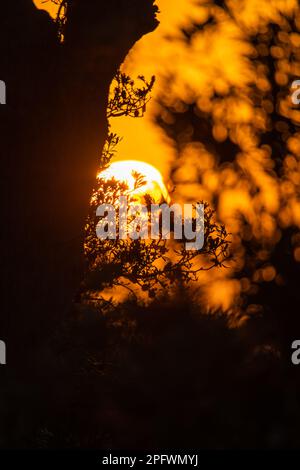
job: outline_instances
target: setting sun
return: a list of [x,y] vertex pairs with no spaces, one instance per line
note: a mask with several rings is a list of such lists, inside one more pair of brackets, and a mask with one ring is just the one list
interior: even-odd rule
[[253,455],[253,463],[263,463],[260,450],[286,468],[289,451],[300,450],[300,223],[300,0],[9,0],[1,2],[0,31],[1,252],[0,375],[0,449],[12,459],[61,462],[89,465],[89,459],[101,465],[124,465],[134,469],[141,464],[177,464],[198,467],[218,454],[217,460],[236,459],[240,466]]
[[[118,161],[113,163],[105,170],[98,174],[98,177],[106,180],[114,178],[118,181],[125,182],[133,195],[142,198],[145,194],[149,194],[153,198],[155,202],[160,202],[164,201],[169,202],[170,198],[161,173],[153,166],[144,162],[133,160],[126,160],[122,161]],[[136,189],[135,184],[136,179],[134,174],[139,174],[144,178],[145,182],[142,186]]]

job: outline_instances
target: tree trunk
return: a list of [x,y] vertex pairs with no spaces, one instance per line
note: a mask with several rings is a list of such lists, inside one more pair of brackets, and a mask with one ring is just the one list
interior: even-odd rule
[[1,156],[2,160],[1,203],[2,238],[1,259],[2,279],[0,337],[7,342],[8,362],[21,366],[27,355],[34,351],[36,345],[45,338],[70,306],[83,274],[83,229],[101,152],[107,133],[106,107],[110,83],[129,50],[140,37],[157,27],[152,0],[112,0],[105,2],[101,0],[69,0],[65,42],[59,43],[55,25],[46,13],[35,8],[31,0],[21,0],[1,5],[0,30],[0,79],[5,81],[7,90],[7,104],[0,107]]

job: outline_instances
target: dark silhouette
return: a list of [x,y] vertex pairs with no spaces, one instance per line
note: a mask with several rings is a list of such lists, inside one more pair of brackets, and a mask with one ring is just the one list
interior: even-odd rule
[[[1,369],[0,406],[0,447],[67,448],[132,448],[157,450],[166,448],[264,448],[299,447],[298,417],[300,413],[298,370],[290,361],[290,344],[299,334],[299,264],[294,263],[290,240],[297,233],[295,228],[283,231],[281,241],[270,249],[270,259],[284,280],[280,285],[270,282],[251,296],[242,298],[244,311],[251,302],[262,309],[239,328],[229,328],[225,315],[210,316],[202,311],[190,292],[179,283],[170,297],[167,292],[143,307],[133,298],[104,314],[97,305],[72,300],[82,280],[84,227],[96,174],[108,129],[106,118],[109,86],[127,52],[137,39],[156,27],[152,0],[68,0],[66,24],[52,22],[47,14],[36,9],[30,0],[2,4],[0,19],[0,78],[7,84],[7,105],[0,107],[1,157],[1,217],[2,225],[0,338],[7,341],[7,366]],[[179,149],[191,140],[203,142],[207,150],[228,164],[233,164],[238,146],[231,141],[214,142],[211,117],[206,113],[199,114],[190,102],[186,113],[179,114],[169,108],[174,118],[173,124],[162,124]],[[282,171],[283,140],[275,128],[276,120],[282,120],[274,107],[269,130],[262,137],[262,142],[277,145],[275,172]],[[263,262],[256,257],[260,241],[252,238],[246,246],[245,265],[241,277],[250,277]],[[102,163],[107,164],[118,142],[118,136],[110,134]],[[107,281],[107,273],[101,272],[96,287]],[[257,105],[261,106],[262,96],[253,89]],[[274,87],[269,98],[275,101],[277,91]],[[270,34],[267,38],[271,43],[276,35]],[[63,27],[64,43],[59,42]],[[187,41],[193,33],[187,30]]]
[[[1,338],[7,342],[9,367],[3,373],[10,375],[12,386],[6,404],[6,409],[15,398],[36,392],[36,373],[33,364],[38,345],[42,344],[69,308],[83,275],[83,253],[84,225],[102,149],[108,130],[106,114],[109,86],[127,53],[138,39],[156,27],[155,10],[152,0],[115,0],[104,2],[100,0],[69,0],[64,44],[59,41],[58,27],[46,12],[37,10],[31,0],[19,0],[15,2],[2,2],[0,20],[0,78],[5,81],[7,90],[7,105],[0,107],[1,163],[1,303],[0,326]],[[0,420],[7,434],[5,419]]]
[[21,0],[17,2],[6,2],[1,7],[0,30],[1,79],[7,83],[7,105],[0,108],[1,150],[2,159],[1,204],[2,236],[1,265],[3,282],[1,316],[1,332],[10,346],[10,361],[22,362],[32,342],[40,341],[48,326],[54,325],[68,307],[82,277],[82,252],[84,223],[102,149],[107,132],[106,110],[109,86],[125,56],[136,40],[156,27],[155,12],[152,0],[134,1],[69,1],[64,44],[59,43],[56,25],[45,12],[36,9],[31,0]]

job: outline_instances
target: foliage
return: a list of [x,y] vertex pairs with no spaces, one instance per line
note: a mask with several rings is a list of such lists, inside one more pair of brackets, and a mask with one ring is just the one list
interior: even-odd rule
[[108,104],[107,113],[108,118],[113,117],[127,116],[134,117],[143,117],[146,110],[146,105],[150,99],[149,95],[155,83],[155,79],[154,75],[148,83],[144,76],[139,76],[138,78],[142,85],[141,87],[137,87],[132,79],[125,74],[118,71],[114,80],[114,88]]
[[[57,28],[58,32],[58,35],[60,42],[63,42],[64,36],[64,32],[67,19],[68,1],[69,0],[50,0],[51,1],[51,3],[53,3],[58,6],[58,8],[55,21],[56,21]],[[49,0],[46,0],[43,3],[47,3]]]
[[105,169],[109,164],[116,152],[116,148],[119,143],[122,139],[122,138],[115,133],[109,132],[108,136],[107,137],[103,148],[100,162],[100,166],[101,170]]
[[[255,314],[270,315],[272,325],[276,315],[285,327],[277,329],[279,336],[288,330],[292,334],[299,321],[294,312],[299,311],[298,307],[289,309],[289,327],[281,313],[286,310],[286,300],[294,298],[295,305],[299,306],[299,298],[295,295],[294,280],[299,277],[300,263],[297,255],[300,243],[299,223],[300,165],[299,136],[300,115],[299,108],[291,100],[291,85],[300,73],[299,43],[294,40],[299,37],[299,8],[292,14],[284,14],[287,6],[274,4],[274,11],[278,10],[273,23],[268,16],[258,15],[250,28],[245,28],[244,19],[240,18],[233,4],[227,9],[222,6],[222,18],[216,15],[217,10],[212,10],[208,22],[185,32],[183,42],[187,58],[194,57],[193,69],[196,77],[202,75],[201,65],[208,64],[206,84],[198,85],[196,79],[186,95],[181,91],[189,86],[189,76],[171,66],[167,67],[156,118],[158,123],[172,141],[172,148],[177,149],[171,172],[173,183],[183,195],[186,187],[189,191],[190,185],[185,182],[189,168],[193,168],[195,193],[207,194],[207,198],[214,203],[220,220],[226,220],[227,229],[232,233],[232,242],[236,262],[231,270],[227,271],[229,283],[234,279],[241,292],[237,295],[227,296],[238,317],[247,319]],[[206,44],[207,34],[211,37],[212,44],[222,33],[226,42],[226,34],[222,27],[224,23],[240,32],[240,40],[228,38],[231,42],[232,58],[223,64],[222,85],[219,89],[221,75],[215,72],[218,51],[212,49],[204,60],[198,54],[198,49]],[[232,63],[241,71],[237,77],[230,73]],[[241,53],[241,38],[248,53]],[[207,300],[208,309],[213,307],[212,297]]]
[[[99,218],[95,216],[96,208],[102,204],[110,204],[116,207],[120,195],[127,197],[128,205],[136,203],[136,199],[126,184],[113,180],[104,180],[100,178],[98,187],[94,192],[91,202],[90,211],[86,226],[85,252],[88,263],[88,270],[85,287],[89,292],[89,299],[93,298],[92,291],[99,291],[105,287],[120,286],[127,288],[135,297],[134,287],[138,287],[152,298],[165,289],[169,290],[175,286],[186,285],[196,280],[199,272],[218,266],[224,266],[224,262],[228,255],[228,235],[223,225],[216,224],[214,220],[214,213],[207,203],[204,204],[204,213],[205,225],[204,234],[205,244],[201,251],[185,249],[185,240],[176,241],[160,238],[156,240],[143,239],[131,240],[133,239],[101,240],[96,237],[96,228]],[[137,173],[135,190],[144,184],[143,178]],[[149,219],[150,221],[150,204],[153,202],[150,195],[146,195]],[[199,267],[200,256],[206,258]],[[116,211],[117,227],[118,225],[118,211]]]
[[[136,290],[146,293],[148,297],[153,299],[160,293],[197,280],[199,271],[209,270],[215,267],[224,267],[224,261],[229,257],[228,250],[228,235],[224,226],[217,224],[214,220],[214,211],[205,203],[204,217],[205,221],[204,246],[200,252],[185,249],[185,240],[180,241],[166,240],[161,237],[157,240],[143,239],[134,240],[130,239],[102,240],[97,238],[96,229],[99,218],[95,216],[97,207],[102,204],[109,204],[116,207],[119,196],[126,196],[128,205],[137,203],[136,198],[125,183],[114,179],[106,180],[101,178],[101,172],[91,199],[90,209],[85,228],[85,254],[87,262],[87,268],[85,280],[82,289],[82,299],[87,302],[92,302],[100,305],[103,310],[112,304],[101,296],[101,291],[106,287],[122,287],[127,289],[132,297],[137,300]],[[149,95],[155,82],[155,76],[149,82],[142,76],[138,77],[144,86],[140,88],[136,86],[134,80],[125,74],[118,71],[115,77],[113,92],[108,104],[107,113],[107,118],[124,116],[135,117],[142,117],[150,99]],[[121,139],[117,134],[110,132],[104,146],[100,162],[100,170],[105,169],[116,152],[116,148]],[[144,176],[137,173],[133,173],[135,180],[134,191],[145,184]],[[148,207],[148,213],[150,218],[151,195],[145,194],[144,199]],[[205,261],[199,266],[199,257],[205,257]],[[117,227],[118,225],[118,210],[117,212]]]

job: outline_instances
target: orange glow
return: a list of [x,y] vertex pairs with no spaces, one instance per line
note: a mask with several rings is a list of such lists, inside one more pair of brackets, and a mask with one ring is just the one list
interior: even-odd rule
[[46,0],[33,0],[33,2],[36,6],[37,8],[46,10],[52,17],[55,17],[58,9],[58,5],[55,4],[50,1],[46,2],[44,1]]
[[[274,81],[279,87],[288,87],[295,77],[300,77],[300,33],[290,30],[288,20],[293,16],[296,27],[300,30],[300,8],[298,0],[227,0],[228,11],[207,1],[189,0],[157,0],[160,24],[155,31],[141,38],[127,55],[121,69],[134,79],[141,74],[148,78],[155,74],[156,82],[144,119],[114,118],[110,121],[112,132],[124,137],[118,146],[115,162],[131,159],[149,163],[159,170],[165,181],[169,180],[172,167],[172,181],[176,188],[173,198],[180,202],[195,202],[202,199],[214,204],[218,217],[232,235],[232,243],[235,259],[228,269],[200,274],[199,288],[210,294],[200,297],[207,310],[220,307],[226,310],[239,304],[240,294],[252,281],[248,279],[237,280],[245,262],[245,243],[255,238],[260,243],[274,248],[280,240],[282,230],[292,226],[300,229],[300,132],[291,134],[287,122],[293,122],[300,126],[300,108],[293,106],[288,93],[283,93],[276,103],[283,119],[275,124],[285,144],[282,152],[283,170],[280,175],[274,171],[274,143],[262,144],[262,138],[269,130],[269,118],[275,108],[271,98],[272,84],[264,59],[272,58],[275,70]],[[178,146],[157,123],[158,118],[165,126],[174,123],[174,117],[167,107],[181,116],[191,103],[196,114],[205,113],[205,120],[212,122],[212,138],[219,144],[229,141],[237,147],[224,164],[221,147],[210,148],[206,146],[207,134],[197,139],[190,128],[190,140],[179,139]],[[281,277],[271,265],[256,271],[257,283],[270,282]],[[279,28],[272,46],[267,45],[270,22]],[[188,42],[182,30],[193,29],[195,25],[199,25]],[[266,39],[256,49],[250,38],[260,36]],[[259,106],[255,100],[253,91],[254,87],[260,95]],[[35,0],[36,5],[49,8],[51,4]],[[299,247],[294,250],[294,259],[300,261]],[[253,255],[260,260],[260,251]],[[210,17],[214,20],[203,26]]]
[[[125,161],[114,162],[105,170],[99,173],[98,177],[107,180],[114,178],[116,181],[125,182],[132,196],[140,200],[145,194],[149,194],[153,198],[154,202],[169,201],[169,197],[167,189],[163,181],[162,176],[158,170],[151,165],[143,162],[132,160],[123,160]],[[138,188],[135,188],[135,174],[141,175],[144,179],[145,184]]]

